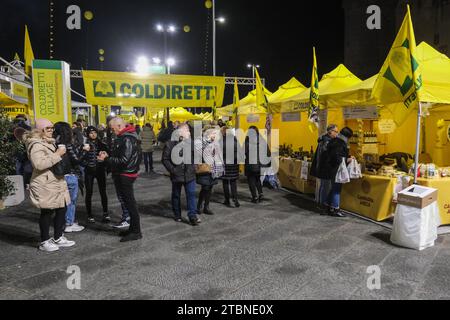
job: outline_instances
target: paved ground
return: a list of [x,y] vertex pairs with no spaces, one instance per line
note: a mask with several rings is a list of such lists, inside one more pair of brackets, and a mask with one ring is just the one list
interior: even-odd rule
[[[137,183],[136,192],[142,218],[144,239],[138,242],[121,244],[117,235],[110,227],[98,223],[79,234],[67,236],[77,242],[78,246],[50,254],[40,252],[35,248],[39,239],[38,214],[28,203],[0,212],[0,299],[268,299],[450,299],[450,236],[440,236],[436,246],[421,252],[396,247],[389,243],[389,231],[377,225],[352,217],[340,219],[319,215],[311,210],[312,204],[297,196],[280,191],[266,191],[268,201],[259,205],[250,204],[247,186],[242,182],[239,187],[243,207],[230,210],[219,203],[222,199],[222,188],[217,186],[213,206],[216,216],[202,216],[203,222],[199,227],[175,223],[171,218],[170,201],[170,185],[167,177],[161,175],[143,176]],[[381,269],[381,289],[372,291],[367,288],[367,266],[378,265]],[[81,290],[68,290],[66,283],[69,276],[66,271],[70,265],[78,265],[81,271]],[[109,183],[108,192],[115,221],[119,219],[119,206],[114,194],[113,185]],[[85,214],[82,197],[78,211],[81,223]],[[94,207],[101,212],[99,198],[95,197]],[[157,162],[157,172],[163,172],[161,165]]]

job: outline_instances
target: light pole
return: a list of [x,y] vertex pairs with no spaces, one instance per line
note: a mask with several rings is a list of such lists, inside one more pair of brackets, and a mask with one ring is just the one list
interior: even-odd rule
[[[248,68],[252,70],[252,78],[254,82],[255,79],[255,68],[258,68],[259,70],[260,66],[261,65],[257,65],[249,63],[248,65],[247,63],[247,68]],[[253,89],[255,89],[255,85],[253,83]]]
[[[170,75],[170,67],[171,67],[168,62],[169,62],[167,58],[167,35],[168,33],[172,34],[176,32],[176,28],[174,25],[170,25],[166,26],[162,24],[158,24],[155,29],[159,32],[162,32],[164,37],[164,62],[166,65],[166,73]],[[170,119],[170,109],[166,107],[167,122],[167,126]]]
[[223,23],[225,23],[226,19],[223,17],[216,18],[215,9],[215,0],[212,0],[212,9],[213,29],[213,76],[216,76],[216,22]]

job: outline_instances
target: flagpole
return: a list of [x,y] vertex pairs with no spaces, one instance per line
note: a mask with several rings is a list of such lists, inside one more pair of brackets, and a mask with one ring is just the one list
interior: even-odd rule
[[414,184],[417,184],[418,172],[419,155],[420,149],[420,143],[421,127],[422,107],[422,105],[420,101],[419,102],[418,114],[417,119],[416,138],[416,151],[415,156],[414,175]]

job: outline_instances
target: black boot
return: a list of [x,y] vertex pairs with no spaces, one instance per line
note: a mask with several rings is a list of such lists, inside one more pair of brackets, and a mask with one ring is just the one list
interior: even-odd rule
[[205,192],[205,204],[204,208],[203,213],[207,215],[214,215],[214,214],[209,208],[210,199],[212,194],[212,191],[207,191],[209,192]]
[[199,196],[197,207],[198,214],[201,214],[202,213],[202,209],[204,200],[204,190],[201,190]]
[[237,198],[234,198],[233,201],[236,208],[239,208],[240,206],[240,204]]

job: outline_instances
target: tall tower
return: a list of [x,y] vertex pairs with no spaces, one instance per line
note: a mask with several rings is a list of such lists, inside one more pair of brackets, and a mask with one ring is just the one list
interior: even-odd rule
[[[343,0],[343,6],[345,13],[345,46],[344,50],[345,58],[345,65],[356,75],[362,79],[368,78],[379,72],[384,61],[395,38],[396,30],[396,16],[398,0]],[[381,12],[381,29],[370,30],[367,26],[367,21],[371,15],[367,13],[368,6],[375,5],[380,6]]]

